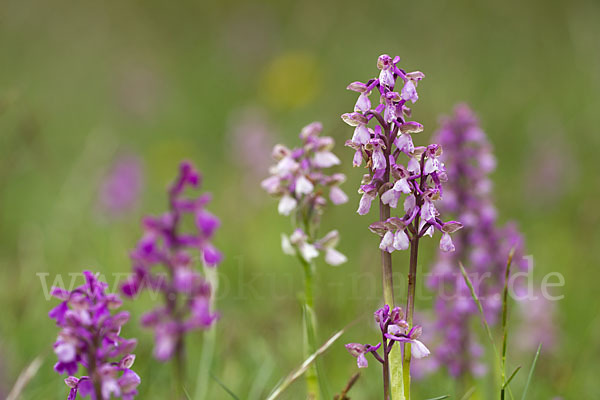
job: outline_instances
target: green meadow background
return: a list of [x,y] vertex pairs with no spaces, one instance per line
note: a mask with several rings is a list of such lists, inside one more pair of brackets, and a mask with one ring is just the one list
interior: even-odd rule
[[[533,256],[537,280],[553,270],[563,274],[566,284],[555,292],[565,297],[556,303],[557,346],[543,351],[530,391],[530,399],[596,399],[600,350],[599,250],[600,48],[600,2],[591,0],[473,1],[436,0],[375,2],[303,0],[247,3],[240,1],[48,1],[6,0],[0,1],[0,346],[0,398],[7,394],[20,372],[39,354],[44,362],[23,393],[22,399],[63,399],[68,389],[52,369],[55,359],[51,347],[58,330],[46,314],[58,301],[45,299],[43,287],[60,274],[68,284],[71,275],[87,268],[102,273],[113,287],[118,274],[130,271],[128,253],[140,236],[140,218],[145,214],[162,212],[166,206],[165,190],[182,159],[191,159],[204,174],[203,188],[214,193],[209,209],[223,220],[215,242],[227,257],[220,267],[217,307],[221,311],[212,373],[242,399],[261,399],[286,374],[302,361],[302,339],[298,294],[302,289],[302,271],[293,258],[284,256],[279,247],[281,232],[290,232],[289,221],[276,213],[276,202],[260,190],[274,142],[297,145],[300,128],[314,120],[323,121],[325,133],[335,138],[350,201],[326,213],[323,230],[335,228],[341,232],[340,248],[350,262],[335,268],[319,263],[316,296],[320,340],[358,319],[323,358],[332,391],[339,391],[357,367],[342,343],[378,339],[370,318],[380,302],[377,238],[365,228],[378,216],[361,217],[355,213],[359,197],[356,191],[362,171],[351,167],[352,151],[342,145],[353,132],[338,116],[353,109],[355,94],[344,89],[349,82],[377,76],[376,61],[378,54],[401,55],[403,68],[426,73],[412,116],[427,128],[415,141],[425,145],[437,127],[439,116],[450,112],[456,103],[467,102],[477,112],[494,148],[499,165],[493,177],[500,222],[516,220],[526,239],[526,253]],[[144,165],[144,187],[136,209],[118,218],[105,216],[98,206],[98,187],[119,154],[138,154]],[[139,339],[135,369],[142,376],[139,399],[169,399],[171,366],[152,359],[152,333],[136,326],[140,315],[153,304],[148,296],[123,305],[133,316],[122,335]],[[416,400],[455,393],[456,384],[441,371],[414,384]],[[373,361],[350,394],[353,399],[381,399],[380,369]],[[524,366],[512,385],[519,399],[533,354],[510,348],[509,367]],[[188,337],[189,388],[193,392],[202,345],[201,332]],[[408,254],[394,254],[398,296],[402,296]],[[435,240],[422,247],[419,269],[427,272],[437,244]],[[223,389],[211,380],[208,399],[229,399]],[[299,381],[282,398],[303,399],[304,385]],[[490,379],[480,382],[480,392],[485,399]],[[419,308],[426,309],[431,302],[423,298]]]

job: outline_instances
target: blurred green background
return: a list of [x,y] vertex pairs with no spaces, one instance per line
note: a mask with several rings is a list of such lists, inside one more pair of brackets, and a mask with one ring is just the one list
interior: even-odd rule
[[[51,349],[57,330],[46,314],[57,302],[45,300],[39,273],[48,273],[48,285],[54,276],[89,268],[103,273],[114,286],[114,273],[129,272],[128,252],[140,235],[139,217],[165,209],[165,188],[183,157],[192,160],[204,174],[204,188],[215,195],[209,210],[223,218],[216,242],[227,256],[220,268],[218,343],[213,373],[243,399],[262,398],[281,377],[301,362],[301,324],[297,293],[302,290],[301,268],[279,250],[279,234],[290,230],[288,220],[276,214],[276,203],[258,188],[269,164],[270,146],[279,141],[294,147],[300,127],[316,119],[323,122],[326,134],[334,136],[348,181],[342,186],[350,196],[349,203],[331,210],[324,219],[324,230],[337,227],[343,236],[339,249],[351,260],[339,268],[319,265],[316,302],[322,342],[336,330],[361,317],[324,357],[332,390],[339,391],[357,367],[341,343],[376,340],[370,314],[379,304],[378,240],[365,228],[376,216],[360,217],[355,212],[359,196],[355,193],[362,171],[351,169],[352,151],[341,145],[352,133],[338,116],[352,109],[356,95],[344,89],[349,82],[377,76],[376,59],[382,53],[402,56],[402,67],[426,73],[412,116],[427,128],[415,141],[424,145],[436,128],[439,115],[448,114],[457,102],[468,102],[479,115],[496,153],[495,195],[501,221],[516,220],[525,236],[527,253],[534,256],[536,278],[555,270],[565,275],[564,299],[557,303],[558,346],[544,354],[531,389],[531,398],[595,398],[599,392],[597,374],[600,351],[600,301],[598,297],[599,198],[598,151],[600,144],[600,2],[591,0],[477,1],[426,0],[410,2],[315,1],[215,2],[110,1],[98,2],[3,0],[0,4],[0,394],[7,394],[19,373],[38,355],[45,355],[42,368],[25,389],[23,399],[64,398],[68,389],[52,368],[55,358]],[[143,160],[145,181],[137,207],[117,217],[104,214],[98,204],[99,186],[120,154],[136,154]],[[152,301],[144,297],[139,303],[124,302],[135,318],[124,328],[124,336],[140,338],[135,369],[142,377],[139,398],[169,398],[170,366],[162,366],[151,357],[152,333],[138,328],[135,322]],[[418,399],[453,393],[454,383],[440,372],[414,385]],[[351,394],[356,399],[380,398],[380,371],[377,366],[367,369]],[[190,336],[189,363],[192,388],[203,336]],[[394,254],[398,290],[401,294],[407,254]],[[510,365],[528,367],[533,354],[512,351]],[[423,247],[420,270],[427,270],[436,242]],[[283,398],[303,398],[303,383],[296,383]],[[209,398],[227,398],[227,394],[213,382]],[[524,386],[524,372],[514,381],[515,394]]]

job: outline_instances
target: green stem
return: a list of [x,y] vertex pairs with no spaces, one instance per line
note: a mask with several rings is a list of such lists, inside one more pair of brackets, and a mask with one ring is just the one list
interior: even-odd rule
[[510,277],[510,271],[512,263],[512,259],[514,255],[515,250],[514,248],[510,251],[505,272],[505,277],[503,293],[502,321],[503,339],[502,345],[501,364],[501,382],[502,380],[501,394],[500,396],[501,400],[505,400],[506,372],[506,361],[507,343],[508,331],[507,326],[508,304],[508,281]]
[[[305,304],[304,311],[304,355],[306,359],[317,350],[314,341],[316,337],[316,320],[314,312],[314,298],[313,283],[314,269],[312,264],[303,261],[305,287],[304,300]],[[307,398],[311,400],[319,400],[319,383],[316,364],[314,362],[307,370],[305,374],[307,389]]]
[[386,338],[382,335],[383,351],[384,357],[383,368],[382,372],[383,372],[384,399],[385,400],[389,400],[389,389],[390,385],[389,380],[390,379],[389,364],[388,351],[386,343]]
[[91,349],[90,353],[89,369],[89,373],[92,379],[94,390],[95,395],[97,399],[102,399],[101,385],[101,381],[97,369],[96,350],[99,344],[99,339],[97,335],[94,337],[92,349]]
[[176,385],[175,395],[176,393],[177,399],[185,399],[184,385],[185,381],[185,360],[184,347],[183,336],[180,336],[176,343],[175,354],[175,380],[174,384]]
[[[213,325],[203,333],[204,338],[202,346],[202,351],[198,368],[198,375],[196,379],[196,387],[194,396],[194,400],[205,400],[208,396],[209,383],[216,344],[216,324]],[[215,301],[218,289],[218,276],[215,268],[205,267],[204,270],[206,279],[210,285],[212,294],[209,309],[212,311],[215,307]]]
[[[393,400],[404,400],[404,386],[402,377],[403,373],[402,358],[400,346],[393,346],[388,356],[389,383],[384,378],[384,393],[391,393]],[[381,251],[382,271],[382,277],[384,302],[392,308],[395,306],[393,290],[393,274],[391,254],[383,250]],[[390,217],[390,206],[383,204],[380,200],[380,220],[383,221]],[[391,388],[386,387],[390,384]],[[384,375],[386,370],[384,366]]]

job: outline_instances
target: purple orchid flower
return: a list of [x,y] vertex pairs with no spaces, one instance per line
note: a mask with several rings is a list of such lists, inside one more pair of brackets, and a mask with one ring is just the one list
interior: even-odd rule
[[[210,199],[210,195],[205,193],[197,196],[188,197],[184,194],[190,189],[199,189],[201,180],[201,176],[189,162],[183,162],[180,167],[178,176],[169,189],[169,211],[161,215],[143,218],[144,234],[131,254],[133,265],[133,275],[121,285],[121,291],[128,297],[134,297],[141,291],[146,289],[162,292],[164,296],[164,304],[145,314],[142,318],[143,326],[153,328],[155,335],[154,357],[161,361],[166,361],[175,355],[179,358],[183,356],[183,346],[185,335],[191,331],[208,329],[218,318],[218,314],[211,310],[211,286],[194,266],[194,251],[198,254],[206,267],[213,268],[221,262],[224,257],[211,242],[220,224],[219,219],[205,209]],[[182,230],[187,216],[195,225],[189,232]],[[154,267],[158,265],[164,266],[164,273],[158,273]]]
[[81,365],[88,371],[88,376],[77,377],[70,376],[64,380],[70,390],[67,400],[74,400],[78,393],[82,397],[89,395],[95,400],[107,400],[114,397],[130,400],[137,394],[137,387],[141,381],[138,375],[130,369],[134,363],[135,355],[131,354],[137,343],[135,339],[125,339],[120,336],[121,327],[129,320],[129,313],[123,312],[113,314],[111,310],[117,309],[122,303],[117,295],[105,292],[108,285],[97,280],[96,276],[89,271],[84,271],[85,284],[71,291],[53,287],[51,294],[63,301],[49,313],[50,318],[55,319],[61,330],[53,347],[58,360],[54,367],[57,372],[74,375]]
[[282,248],[285,254],[294,255],[299,254],[305,261],[309,262],[318,257],[322,251],[325,255],[325,262],[331,265],[336,266],[346,262],[346,257],[335,249],[339,236],[338,231],[332,231],[328,233],[321,239],[314,238],[314,231],[326,204],[325,192],[329,191],[329,200],[335,205],[343,204],[348,201],[348,197],[339,186],[345,179],[345,175],[340,173],[327,175],[324,170],[340,164],[340,159],[331,151],[335,141],[330,137],[320,136],[323,127],[319,122],[314,122],[303,128],[300,134],[302,142],[302,147],[290,149],[282,145],[276,145],[273,150],[273,157],[277,163],[270,170],[271,176],[262,181],[261,186],[270,194],[279,199],[278,212],[286,216],[293,214],[296,220],[302,220],[305,215],[311,216],[311,220],[296,228],[291,236],[282,235]]
[[443,294],[436,299],[435,308],[437,319],[435,327],[440,336],[440,344],[435,350],[437,364],[445,367],[453,377],[478,376],[485,372],[481,359],[482,355],[481,346],[469,331],[470,319],[479,318],[475,305],[458,269],[458,264],[462,261],[473,282],[482,282],[474,287],[483,304],[487,321],[492,325],[498,320],[501,309],[500,295],[503,289],[506,261],[511,248],[516,247],[516,252],[513,261],[522,271],[528,267],[523,255],[522,238],[516,229],[510,224],[503,228],[498,228],[491,193],[492,186],[489,174],[496,168],[491,146],[474,113],[465,104],[455,107],[454,116],[442,119],[441,126],[434,137],[445,150],[433,163],[424,165],[426,171],[439,169],[442,165],[450,179],[444,185],[444,196],[438,203],[443,213],[455,215],[465,226],[452,240],[449,235],[458,228],[452,223],[442,224],[442,237],[439,254],[427,283],[430,289]]

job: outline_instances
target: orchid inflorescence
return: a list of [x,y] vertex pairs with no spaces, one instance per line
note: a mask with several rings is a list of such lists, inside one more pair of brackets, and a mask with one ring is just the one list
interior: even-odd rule
[[[352,113],[344,113],[341,118],[354,129],[353,137],[345,144],[354,150],[353,165],[358,168],[365,162],[368,172],[364,174],[359,189],[361,196],[357,212],[361,215],[368,214],[374,200],[379,199],[380,212],[378,221],[370,224],[369,229],[381,237],[380,244],[382,267],[383,295],[386,306],[394,307],[393,272],[391,254],[397,250],[410,250],[406,315],[407,326],[413,323],[416,278],[419,240],[426,235],[432,237],[436,229],[442,233],[439,246],[442,251],[451,252],[455,250],[451,234],[462,228],[462,224],[456,221],[444,222],[434,203],[443,197],[443,185],[448,179],[444,163],[440,159],[443,148],[437,144],[415,147],[412,136],[423,131],[423,124],[408,120],[413,113],[407,104],[418,101],[417,85],[425,77],[421,71],[407,72],[397,66],[401,58],[383,54],[378,59],[379,77],[365,82],[353,82],[346,89],[360,93]],[[410,371],[411,353],[416,352],[415,359],[430,354],[413,336],[421,333],[419,328],[412,328],[407,332],[400,332],[403,336],[395,336],[403,345],[404,352],[391,352],[391,345],[387,348],[386,341],[390,333],[385,330],[383,343],[385,356],[383,360],[384,380],[384,398],[399,396],[410,398]],[[373,108],[370,97],[374,90],[379,96],[379,104]],[[402,208],[399,216],[391,216],[391,209],[397,209],[400,203]],[[353,345],[354,353],[373,348]],[[374,127],[368,126],[374,120]],[[401,154],[406,161],[400,161]]]
[[324,170],[339,164],[340,160],[331,151],[335,143],[331,137],[319,136],[322,130],[322,123],[314,122],[302,129],[300,136],[302,147],[290,149],[280,144],[273,148],[273,157],[277,163],[270,170],[271,176],[262,181],[262,187],[270,194],[279,199],[278,212],[283,215],[293,214],[296,228],[290,236],[282,235],[282,246],[284,253],[291,255],[299,254],[307,263],[318,257],[320,251],[325,253],[325,261],[331,265],[338,265],[346,262],[346,257],[335,249],[339,238],[338,232],[333,230],[320,239],[315,239],[320,218],[327,203],[326,195],[335,206],[347,202],[348,198],[339,186],[346,179],[344,174],[336,173],[328,176]]
[[[336,249],[339,239],[338,230],[332,230],[319,239],[317,237],[321,218],[327,204],[327,196],[335,206],[347,202],[348,197],[338,186],[345,181],[345,175],[340,173],[327,174],[324,170],[340,164],[338,157],[332,152],[334,141],[331,137],[321,136],[322,126],[320,122],[313,122],[302,129],[299,136],[302,142],[301,147],[290,149],[280,144],[275,146],[272,154],[276,164],[269,169],[271,176],[262,181],[261,187],[271,195],[279,199],[278,212],[283,215],[292,215],[293,233],[289,235],[281,234],[281,245],[284,253],[298,258],[304,270],[303,318],[304,322],[304,349],[305,357],[309,357],[315,350],[314,339],[317,335],[317,320],[314,310],[313,278],[315,271],[314,261],[323,251],[325,262],[330,265],[337,266],[347,261],[347,257]],[[306,370],[305,377],[307,385],[307,397],[317,400],[321,393],[325,395],[322,385],[318,383],[321,366],[313,365]]]
[[527,263],[523,256],[523,240],[513,223],[502,227],[497,226],[497,215],[492,196],[492,183],[489,177],[496,165],[491,146],[474,113],[468,106],[463,104],[456,107],[453,115],[442,119],[440,128],[435,135],[436,140],[444,146],[445,151],[441,158],[448,164],[448,172],[452,178],[445,187],[445,195],[439,205],[443,212],[454,215],[464,223],[465,227],[456,237],[456,251],[452,253],[439,252],[426,285],[438,293],[453,293],[453,296],[441,295],[435,300],[436,330],[444,338],[436,349],[436,359],[439,364],[446,367],[453,377],[480,376],[487,370],[481,361],[483,350],[481,346],[469,331],[469,321],[478,314],[476,304],[472,301],[469,290],[456,267],[460,262],[464,263],[468,273],[479,284],[474,288],[483,305],[487,322],[492,325],[498,322],[502,306],[501,295],[503,289],[506,261],[511,249],[516,250],[512,261],[522,270],[526,270]]
[[[193,250],[199,252],[203,263],[210,268],[215,267],[222,259],[222,255],[214,246],[211,241],[220,224],[219,219],[205,209],[211,198],[207,193],[190,197],[185,196],[186,189],[198,189],[201,182],[200,175],[189,162],[183,162],[180,166],[179,175],[169,190],[170,211],[155,217],[147,217],[143,220],[144,234],[131,255],[133,266],[133,274],[121,287],[123,294],[132,298],[141,290],[152,289],[163,293],[165,304],[145,314],[142,318],[143,326],[154,328],[155,336],[154,356],[164,362],[182,350],[185,334],[190,331],[209,328],[219,316],[211,310],[211,287],[200,272],[194,268]],[[185,216],[193,217],[194,229],[190,232],[181,232]],[[153,267],[161,265],[165,268],[162,274],[155,271]]]
[[[364,159],[369,172],[363,176],[359,191],[362,195],[357,212],[361,215],[367,214],[373,201],[379,196],[381,203],[397,209],[401,196],[406,195],[403,204],[404,216],[376,222],[370,226],[371,230],[382,237],[380,248],[390,253],[396,250],[407,250],[410,242],[414,237],[432,236],[435,229],[443,232],[439,248],[452,252],[454,248],[450,234],[461,228],[461,224],[455,221],[443,222],[440,218],[434,203],[442,197],[442,182],[448,180],[444,165],[439,159],[442,153],[442,147],[434,143],[424,147],[414,147],[412,135],[422,131],[423,127],[420,123],[406,120],[411,116],[411,109],[406,106],[408,101],[414,103],[418,100],[417,85],[424,78],[424,74],[418,71],[407,73],[396,66],[401,58],[381,55],[376,66],[381,70],[378,78],[371,79],[367,83],[353,82],[347,88],[360,93],[354,112],[343,114],[342,119],[348,124],[355,127],[353,136],[345,145],[355,150],[353,166],[361,166]],[[380,94],[380,104],[373,109],[369,97],[374,89]],[[398,157],[402,154],[409,158],[405,165],[399,163]],[[399,93],[394,91],[399,79],[404,85]],[[378,124],[373,128],[368,127],[369,122],[374,119]]]
[[[89,271],[84,271],[85,284],[71,291],[54,287],[51,294],[63,301],[49,313],[50,318],[54,319],[61,330],[54,345],[54,351],[58,359],[54,369],[59,373],[66,373],[70,375],[64,382],[71,388],[67,400],[74,400],[78,394],[83,397],[89,395],[96,400],[108,400],[113,396],[128,400],[132,400],[137,393],[136,387],[140,384],[140,377],[130,369],[136,357],[131,353],[138,342],[134,339],[125,339],[120,336],[121,328],[129,319],[129,312],[121,312],[112,315],[111,310],[119,308],[122,303],[117,294],[105,293],[108,284],[99,281],[95,275]],[[78,378],[72,375],[77,373],[80,365],[89,373]]]

